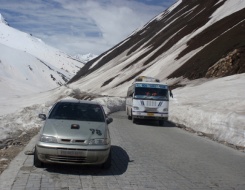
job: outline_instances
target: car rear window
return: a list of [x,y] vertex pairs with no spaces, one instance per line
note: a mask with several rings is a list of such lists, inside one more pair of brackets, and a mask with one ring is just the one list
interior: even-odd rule
[[52,110],[49,116],[49,119],[60,119],[71,120],[88,121],[101,122],[105,122],[105,119],[102,108],[100,105],[92,104],[80,103],[62,102],[58,102]]

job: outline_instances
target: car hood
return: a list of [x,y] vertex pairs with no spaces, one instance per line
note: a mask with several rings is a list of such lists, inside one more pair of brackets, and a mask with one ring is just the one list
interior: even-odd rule
[[48,119],[45,123],[42,133],[43,135],[54,136],[59,139],[78,139],[85,140],[93,138],[105,138],[107,134],[106,132],[106,128],[107,124],[104,122],[97,122],[83,121],[71,120],[67,120]]

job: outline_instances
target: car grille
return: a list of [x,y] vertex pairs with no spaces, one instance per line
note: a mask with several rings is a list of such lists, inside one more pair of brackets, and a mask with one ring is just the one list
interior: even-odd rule
[[57,162],[70,163],[86,163],[87,159],[86,157],[80,157],[64,156],[50,155],[46,155],[46,159],[53,162]]
[[85,140],[75,139],[60,139],[60,143],[74,144],[84,144]]

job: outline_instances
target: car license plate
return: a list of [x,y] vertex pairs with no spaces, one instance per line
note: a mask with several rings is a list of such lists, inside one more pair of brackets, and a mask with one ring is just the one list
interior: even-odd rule
[[84,156],[85,155],[84,151],[74,150],[59,150],[59,154],[65,156]]
[[147,116],[154,116],[154,113],[147,113]]

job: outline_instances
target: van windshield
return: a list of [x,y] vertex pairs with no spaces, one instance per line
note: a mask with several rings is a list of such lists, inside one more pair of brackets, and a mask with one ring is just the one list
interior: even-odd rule
[[137,99],[143,99],[160,100],[168,100],[168,89],[156,88],[140,87],[136,87],[135,90],[134,98]]

